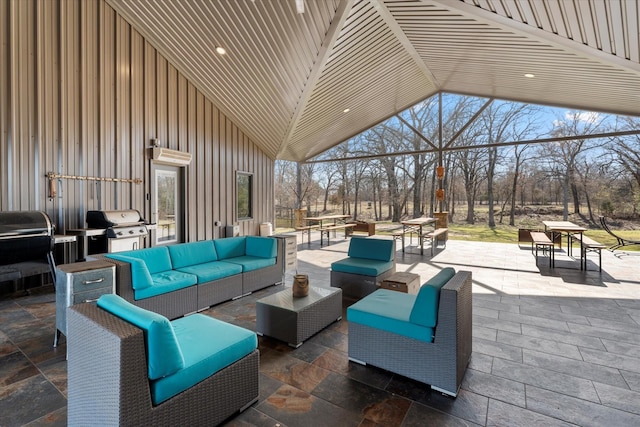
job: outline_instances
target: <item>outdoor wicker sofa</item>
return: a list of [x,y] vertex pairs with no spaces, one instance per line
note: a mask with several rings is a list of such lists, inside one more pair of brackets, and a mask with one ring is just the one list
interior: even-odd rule
[[[93,259],[102,259],[116,265],[116,293],[128,301],[142,308],[156,312],[170,319],[174,319],[247,294],[272,285],[282,283],[284,271],[284,240],[272,237],[244,236],[186,243],[170,246],[155,247],[103,255],[94,255]],[[160,269],[160,275],[185,274],[193,277],[190,284],[181,288],[169,288],[164,292],[141,298],[136,290],[136,275],[145,276],[147,271],[140,272],[139,268],[153,272]],[[260,264],[259,268],[247,268],[243,263],[256,261],[251,251],[245,253],[246,242],[257,244],[259,252],[267,253],[263,259],[256,259]],[[264,242],[271,243],[275,251],[269,252],[273,248],[261,249]],[[201,271],[202,267],[211,269],[205,274]],[[237,249],[228,249],[233,245]],[[270,258],[271,265],[267,262]]]
[[[195,343],[193,329],[176,326],[176,336],[181,332],[185,339],[179,340],[188,374],[209,369],[202,380],[173,395],[159,397],[157,388],[150,376],[150,354],[156,352],[155,366],[166,364],[167,348],[166,339],[154,345],[147,341],[149,332],[91,303],[72,305],[68,310],[68,426],[140,426],[144,425],[189,426],[214,426],[257,401],[259,392],[259,355],[255,333],[197,313],[174,321],[192,324],[204,320]],[[230,364],[216,371],[207,358],[220,357],[233,360]],[[172,381],[173,373],[162,372],[159,381]],[[203,355],[204,349],[217,346],[219,350]],[[215,325],[211,328],[213,321],[223,325],[222,331]],[[238,330],[240,338],[230,339]],[[225,341],[210,343],[219,340],[222,334]],[[213,338],[203,340],[203,334]],[[242,351],[237,350],[241,341]],[[188,354],[189,349],[195,350]]]
[[454,273],[452,268],[446,268],[422,286],[418,295],[407,294],[394,291],[381,289],[362,299],[347,309],[348,327],[348,360],[362,364],[369,364],[430,385],[432,389],[456,397],[471,356],[472,346],[472,274],[466,270]]

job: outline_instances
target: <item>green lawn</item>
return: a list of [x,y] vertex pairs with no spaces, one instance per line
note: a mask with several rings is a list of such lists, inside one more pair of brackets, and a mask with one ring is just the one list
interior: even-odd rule
[[[455,240],[481,241],[486,242],[509,243],[518,243],[518,227],[506,225],[498,225],[494,228],[490,228],[485,224],[450,223],[448,226],[449,230],[449,238]],[[584,234],[601,243],[610,246],[616,243],[616,239],[603,230],[597,229],[589,229]],[[634,240],[640,240],[640,231],[616,231],[620,236]],[[624,250],[640,250],[640,245],[625,247]],[[391,234],[382,230],[379,234]],[[385,224],[389,228],[392,224]],[[543,227],[541,223],[539,227]]]
[[[509,243],[518,243],[518,226],[498,225],[493,229],[484,224],[451,223],[448,225],[449,231],[449,238],[455,240],[481,241],[486,242]],[[616,239],[603,230],[599,229],[589,229],[584,234],[601,243],[610,246],[616,243]],[[402,225],[388,222],[378,222],[376,233],[382,235],[388,235],[392,232],[385,229],[393,228],[398,230]],[[640,240],[640,231],[620,231],[616,230],[614,231],[622,237],[634,240]],[[538,227],[543,228],[543,224],[539,221],[530,225],[521,225],[522,228],[533,228]],[[624,247],[624,250],[635,251],[640,251],[640,245]],[[296,232],[291,229],[278,228],[275,233],[290,232]]]

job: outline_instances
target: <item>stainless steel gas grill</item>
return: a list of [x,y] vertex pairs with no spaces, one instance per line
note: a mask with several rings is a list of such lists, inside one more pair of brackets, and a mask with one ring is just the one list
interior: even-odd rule
[[15,281],[30,276],[50,272],[53,279],[55,276],[55,264],[53,256],[54,240],[54,226],[46,213],[39,211],[6,211],[0,213],[0,282],[9,281]]
[[101,230],[106,231],[101,234],[88,237],[88,253],[93,254],[118,252],[128,250],[138,249],[144,246],[141,240],[147,237],[148,233],[148,229],[138,210],[127,210],[99,211],[96,210],[87,212],[86,222],[90,229]]

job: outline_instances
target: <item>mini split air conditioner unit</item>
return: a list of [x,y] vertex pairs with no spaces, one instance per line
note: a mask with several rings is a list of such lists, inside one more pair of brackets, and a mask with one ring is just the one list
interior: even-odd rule
[[161,147],[153,147],[152,150],[152,156],[153,160],[163,163],[168,164],[182,166],[186,166],[190,164],[192,157],[190,153],[170,149]]

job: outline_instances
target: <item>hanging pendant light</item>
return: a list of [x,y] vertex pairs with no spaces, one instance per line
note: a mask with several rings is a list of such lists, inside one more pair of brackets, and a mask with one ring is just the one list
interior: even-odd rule
[[296,9],[298,14],[303,14],[304,12],[304,0],[296,0]]
[[440,189],[442,188],[438,189],[437,189],[435,193],[437,201],[443,201],[445,197],[445,193],[444,189]]
[[442,180],[444,176],[445,170],[443,166],[437,166],[436,169],[436,175],[438,179]]

